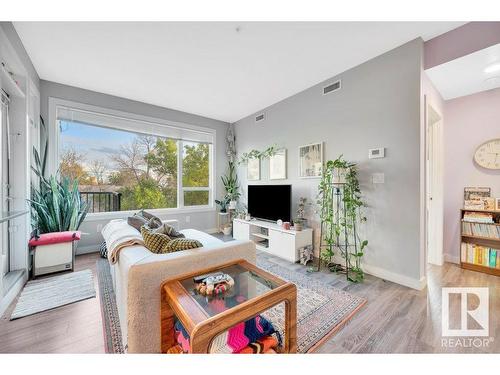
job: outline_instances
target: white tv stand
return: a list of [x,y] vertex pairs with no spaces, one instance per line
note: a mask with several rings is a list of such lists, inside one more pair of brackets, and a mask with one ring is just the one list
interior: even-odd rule
[[275,223],[258,220],[253,220],[233,219],[233,238],[240,240],[250,240],[255,242],[257,249],[293,262],[299,261],[298,249],[305,246],[312,245],[312,237],[313,232],[311,228],[306,228],[301,231],[289,230],[284,229]]

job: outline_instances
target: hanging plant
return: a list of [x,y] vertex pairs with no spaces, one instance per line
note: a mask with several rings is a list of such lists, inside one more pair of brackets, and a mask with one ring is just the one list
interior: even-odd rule
[[[369,241],[361,239],[357,230],[357,224],[366,221],[366,217],[362,214],[361,210],[364,206],[358,178],[356,164],[346,161],[342,155],[337,159],[326,163],[319,186],[318,203],[321,208],[320,216],[321,222],[321,237],[320,260],[332,271],[337,272],[341,271],[346,273],[349,280],[355,282],[363,281],[364,274],[361,268],[361,261],[364,250]],[[332,262],[336,249],[345,261],[345,265],[337,264]]]
[[242,154],[238,162],[241,164],[247,164],[250,159],[262,159],[269,158],[276,155],[279,151],[283,149],[283,148],[278,146],[275,144],[271,146],[265,149],[266,150],[261,151],[254,149],[248,152]]

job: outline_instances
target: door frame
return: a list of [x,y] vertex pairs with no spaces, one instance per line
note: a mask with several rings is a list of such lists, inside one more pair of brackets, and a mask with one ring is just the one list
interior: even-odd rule
[[426,100],[425,107],[425,137],[426,141],[425,160],[425,165],[426,169],[425,176],[426,181],[425,186],[425,216],[426,228],[425,245],[426,251],[425,262],[436,265],[442,266],[444,262],[444,250],[443,246],[444,228],[444,162],[443,115],[437,111],[433,105]]

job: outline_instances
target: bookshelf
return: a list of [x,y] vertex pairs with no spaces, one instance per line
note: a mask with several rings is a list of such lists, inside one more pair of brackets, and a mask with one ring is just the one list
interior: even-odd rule
[[[500,211],[490,210],[477,210],[461,209],[460,216],[460,239],[461,246],[460,250],[461,268],[489,274],[497,276],[500,276]],[[476,221],[480,215],[494,218],[492,223]],[[496,259],[494,267],[490,265],[493,260],[491,257]],[[492,250],[496,253],[496,257],[492,257]]]

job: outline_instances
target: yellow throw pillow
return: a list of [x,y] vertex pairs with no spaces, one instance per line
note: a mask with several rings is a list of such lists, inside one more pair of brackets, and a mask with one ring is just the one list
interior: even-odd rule
[[203,245],[202,243],[196,240],[190,239],[180,238],[176,238],[178,239],[173,239],[165,245],[164,252],[168,253],[173,252],[190,249],[202,247]]
[[141,234],[143,238],[146,248],[152,252],[157,254],[166,253],[165,249],[168,243],[172,241],[168,235],[160,233],[156,233],[150,230],[145,226],[141,226]]

